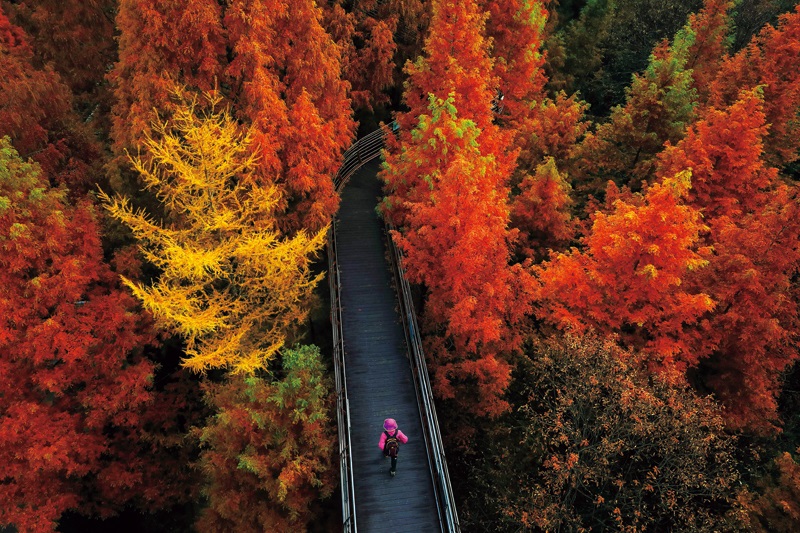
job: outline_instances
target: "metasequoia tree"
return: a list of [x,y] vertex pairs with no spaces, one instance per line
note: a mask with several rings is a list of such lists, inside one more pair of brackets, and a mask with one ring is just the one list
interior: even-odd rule
[[764,110],[769,131],[764,140],[765,158],[770,164],[779,168],[797,159],[800,148],[800,128],[797,116],[800,105],[800,71],[797,67],[800,56],[800,5],[793,12],[780,17],[777,28],[767,24],[751,41],[746,47],[733,56],[725,59],[711,87],[711,104],[717,108],[734,103],[738,98],[740,90],[763,86],[764,96]]
[[92,161],[98,157],[99,149],[86,126],[78,120],[72,109],[73,101],[69,89],[49,66],[37,69],[33,64],[34,58],[33,51],[22,29],[11,24],[0,8],[0,136],[9,136],[15,148],[25,159],[32,158],[41,165],[44,175],[55,183],[66,183],[73,191],[80,192],[89,186],[92,176]]
[[512,198],[512,226],[521,232],[523,239],[517,242],[519,252],[524,257],[539,259],[545,255],[547,247],[565,243],[570,235],[568,209],[569,199],[561,184],[545,191],[553,181],[544,177],[545,173],[561,182],[566,178],[558,173],[567,167],[577,139],[585,133],[588,124],[582,120],[586,106],[574,96],[568,98],[562,91],[553,98],[547,97],[544,88],[547,81],[543,67],[545,59],[541,50],[547,14],[544,2],[523,0],[505,2],[487,1],[485,8],[489,13],[486,32],[492,43],[490,54],[494,62],[494,72],[498,84],[494,107],[499,127],[512,135],[516,146],[520,149],[515,170],[511,178],[512,193],[520,192]]
[[482,154],[478,147],[479,131],[467,120],[458,118],[451,100],[432,102],[430,117],[421,115],[419,128],[413,132],[420,144],[408,147],[403,155],[409,159],[389,168],[389,172],[415,163],[413,158],[426,155],[426,139],[435,139],[442,167],[423,178],[431,185],[422,198],[408,200],[404,203],[408,210],[403,233],[393,236],[406,256],[406,271],[410,281],[424,284],[428,291],[425,307],[426,338],[434,375],[434,389],[442,399],[455,399],[462,408],[474,414],[485,416],[497,415],[507,406],[501,397],[509,378],[509,367],[502,356],[517,346],[517,334],[511,327],[519,324],[528,307],[526,291],[527,273],[518,265],[509,267],[508,230],[509,211],[503,189],[497,183],[503,172],[492,155]]
[[[208,112],[199,116],[194,102],[178,105],[170,122],[154,124],[158,138],[147,138],[148,159],[133,158],[132,163],[148,189],[153,191],[164,206],[167,218],[162,222],[153,221],[146,213],[135,210],[126,198],[111,199],[104,195],[108,211],[130,228],[138,239],[145,258],[160,269],[161,273],[155,284],[148,287],[123,277],[125,283],[161,326],[179,334],[187,340],[185,366],[199,372],[221,367],[240,373],[248,373],[265,366],[283,344],[287,331],[305,316],[304,302],[319,278],[311,278],[309,271],[310,258],[324,245],[324,229],[308,237],[303,230],[291,238],[280,238],[274,213],[279,198],[276,188],[259,184],[255,176],[257,159],[250,151],[251,135],[238,133],[238,125],[225,113]],[[212,107],[220,101],[211,99]]]
[[[374,39],[373,21],[379,23],[383,22],[393,29],[395,49],[393,64],[401,69],[408,60],[414,60],[421,55],[431,18],[431,2],[424,0],[361,0],[354,2],[347,0],[331,0],[335,3],[342,5],[347,5],[347,10],[355,16],[357,32],[355,36],[358,41],[361,26],[368,30],[364,35],[365,47],[374,47],[369,41]],[[396,69],[394,73],[394,79],[399,79],[401,73]],[[360,87],[357,80],[353,88]],[[379,77],[383,74],[375,72]]]
[[564,171],[570,170],[575,166],[574,155],[580,141],[588,129],[590,124],[584,117],[588,106],[574,94],[569,96],[560,91],[554,98],[547,98],[531,103],[530,117],[522,131],[524,139],[521,144],[521,150],[517,160],[518,167],[517,172],[530,174],[549,157],[553,157],[558,168]]
[[113,149],[119,154],[139,146],[145,135],[149,134],[153,109],[163,111],[169,108],[170,96],[177,82],[204,91],[213,89],[222,72],[221,63],[225,55],[224,31],[220,24],[221,6],[214,0],[151,2],[143,0],[120,0],[115,21],[119,29],[118,46],[119,59],[108,77],[114,89],[115,104],[112,110],[112,127]]
[[379,6],[377,0],[370,2],[360,2],[356,8],[349,12],[343,7],[345,0],[337,0],[330,3],[323,3],[324,16],[323,23],[326,29],[341,50],[342,71],[344,77],[351,85],[349,94],[354,108],[363,108],[373,112],[375,106],[387,104],[390,100],[384,91],[394,85],[395,57],[397,50],[394,34],[398,25],[399,13],[387,12],[388,3],[384,2]]
[[688,59],[685,67],[692,70],[692,87],[696,90],[698,102],[702,105],[707,102],[712,83],[718,76],[720,66],[728,51],[730,29],[730,14],[735,4],[735,0],[705,0],[702,10],[689,16],[687,30],[693,34],[693,41],[688,50]]
[[[498,163],[511,172],[512,156],[504,152],[510,138],[509,134],[500,132],[492,123],[491,103],[496,95],[493,87],[496,83],[491,74],[491,65],[482,31],[486,17],[480,14],[474,2],[458,5],[442,1],[433,4],[434,23],[426,41],[426,55],[419,57],[414,64],[408,63],[405,68],[409,78],[405,84],[404,99],[410,110],[404,113],[398,113],[396,119],[400,127],[398,138],[387,137],[386,170],[381,176],[387,185],[387,194],[381,212],[395,225],[404,226],[408,200],[424,198],[428,186],[425,178],[445,167],[448,153],[435,138],[425,147],[419,134],[414,132],[425,120],[429,125],[431,117],[431,106],[442,109],[446,100],[451,113],[437,112],[437,119],[450,117],[457,109],[459,119],[468,119],[488,146],[482,146],[482,153],[497,153],[501,158]],[[423,157],[409,157],[402,152],[413,144]],[[463,134],[456,130],[453,142],[463,145]],[[432,129],[425,127],[428,138],[437,133]]]
[[623,343],[645,352],[648,368],[675,382],[681,381],[683,372],[699,362],[695,347],[702,338],[695,326],[699,318],[713,307],[713,301],[700,289],[690,289],[685,280],[693,271],[707,265],[709,250],[701,247],[701,233],[707,229],[697,210],[683,203],[690,188],[690,172],[683,172],[650,187],[642,194],[634,194],[625,199],[617,199],[609,213],[598,212],[593,215],[591,230],[581,241],[583,250],[573,249],[567,254],[559,254],[535,269],[541,284],[537,297],[539,305],[537,316],[563,329],[568,327],[579,333],[591,328],[603,334],[617,334]]
[[118,103],[115,107],[113,135],[117,152],[137,146],[149,129],[153,108],[166,113],[169,109],[169,94],[175,83],[203,91],[215,89],[231,108],[231,113],[253,137],[250,147],[261,159],[255,175],[264,186],[276,185],[280,192],[278,208],[283,213],[279,220],[281,232],[293,233],[304,228],[314,232],[325,226],[339,204],[331,179],[339,166],[341,154],[351,141],[354,128],[346,84],[342,79],[339,49],[321,25],[322,13],[313,0],[300,0],[289,4],[272,0],[236,0],[222,5],[214,1],[160,3],[156,6],[140,0],[123,0],[116,20],[120,30],[120,59],[111,75]]
[[387,196],[382,207],[383,214],[402,229],[393,237],[405,253],[408,279],[425,285],[427,292],[424,317],[436,393],[442,398],[455,399],[465,412],[493,417],[507,408],[502,396],[509,377],[509,367],[503,356],[519,344],[514,328],[528,309],[528,276],[520,266],[509,266],[509,243],[514,235],[509,231],[508,182],[515,154],[507,152],[510,136],[500,131],[492,120],[491,102],[495,86],[483,33],[484,19],[474,2],[435,1],[431,29],[426,44],[426,55],[406,68],[409,75],[405,95],[410,111],[397,116],[401,127],[399,141],[392,143],[382,175],[386,183]]
[[706,340],[703,348],[709,359],[704,362],[701,375],[707,387],[711,388],[726,405],[726,415],[733,426],[768,431],[777,420],[775,397],[779,389],[781,372],[799,358],[796,341],[800,332],[793,279],[800,263],[800,219],[796,188],[778,184],[777,170],[762,160],[762,146],[768,134],[761,89],[741,91],[739,99],[727,109],[707,109],[704,118],[689,130],[685,139],[673,147],[668,147],[660,157],[659,175],[667,176],[687,168],[692,168],[694,186],[687,198],[688,203],[703,213],[709,230],[704,239],[715,249],[708,268],[697,272],[687,280],[689,286],[705,291],[717,302],[717,306],[702,322]]
[[756,213],[744,216],[737,220],[710,222],[715,236],[714,253],[709,268],[697,273],[689,282],[690,286],[703,287],[717,303],[717,307],[702,323],[706,346],[713,350],[700,369],[699,378],[726,406],[726,416],[731,427],[748,429],[759,432],[773,432],[779,424],[776,399],[780,391],[783,373],[800,358],[797,341],[800,336],[796,277],[800,262],[800,202],[797,191],[781,187],[775,191],[766,205]]
[[704,113],[704,117],[688,130],[685,138],[674,146],[668,146],[658,158],[658,177],[667,177],[688,168],[692,170],[692,188],[687,195],[687,203],[702,211],[707,221],[713,221],[723,216],[735,218],[747,213],[751,213],[763,206],[767,196],[766,190],[776,184],[777,171],[764,164],[762,159],[763,141],[768,132],[761,89],[740,92],[740,99],[726,109],[709,109]]
[[575,95],[568,97],[562,92],[556,93],[551,99],[544,90],[547,80],[544,68],[545,58],[542,49],[547,13],[544,2],[527,0],[504,2],[489,0],[485,3],[489,16],[487,24],[487,35],[491,40],[490,56],[493,60],[493,73],[496,77],[495,111],[500,128],[512,132],[515,144],[520,148],[517,175],[511,181],[516,185],[525,173],[533,174],[545,157],[554,157],[559,168],[565,167],[576,142],[585,132],[589,124],[582,120],[586,107]]
[[544,73],[543,66],[545,59],[541,51],[545,24],[547,20],[547,12],[542,2],[538,0],[514,0],[508,1],[484,0],[484,8],[489,14],[486,30],[486,34],[491,43],[490,54],[494,61],[494,74],[497,79],[497,93],[503,99],[497,102],[497,107],[502,107],[503,121],[508,123],[508,127],[523,133],[526,129],[523,123],[530,118],[532,103],[542,101],[544,97],[543,89],[547,81]]
[[199,531],[298,531],[307,529],[316,502],[331,495],[336,485],[337,473],[333,456],[337,441],[330,434],[330,388],[318,348],[314,346],[302,346],[281,351],[282,379],[267,380],[252,376],[248,377],[234,376],[223,384],[205,384],[207,402],[216,410],[216,414],[208,425],[197,431],[203,447],[199,463],[206,477],[205,493],[209,502],[197,525]]
[[151,384],[153,365],[142,357],[142,348],[154,340],[146,318],[135,310],[136,302],[121,289],[116,276],[103,261],[98,227],[92,207],[85,203],[71,205],[63,188],[51,188],[37,163],[23,161],[5,137],[0,140],[0,276],[3,289],[0,304],[0,386],[3,396],[0,412],[0,461],[3,465],[3,481],[0,485],[0,524],[15,526],[18,531],[54,532],[59,518],[64,511],[77,509],[106,514],[135,495],[151,467],[134,454],[143,408],[152,401]]
[[511,214],[511,222],[514,227],[519,229],[519,238],[517,244],[524,256],[541,259],[545,256],[544,251],[550,249],[558,249],[568,244],[573,237],[575,230],[570,211],[572,204],[570,196],[571,188],[565,177],[556,167],[554,158],[550,157],[536,169],[535,174],[525,176],[519,185],[520,193],[514,199]]
[[740,485],[734,438],[726,434],[720,407],[709,399],[638,373],[635,354],[623,354],[612,342],[570,337],[563,341],[555,339],[531,346],[514,376],[521,404],[505,421],[512,430],[494,440],[491,459],[475,465],[480,473],[470,477],[478,482],[470,492],[469,510],[481,509],[465,517],[472,529],[502,531],[745,531],[745,513],[738,497]]
[[419,115],[427,112],[431,94],[442,100],[447,100],[452,92],[453,104],[461,117],[472,120],[481,132],[485,142],[493,141],[492,148],[507,140],[503,135],[496,142],[489,133],[497,130],[492,126],[493,116],[491,110],[492,102],[496,95],[497,80],[493,74],[492,61],[488,54],[488,47],[484,34],[486,15],[480,12],[475,1],[460,3],[442,0],[432,3],[433,16],[430,31],[425,42],[425,54],[404,67],[409,80],[405,84],[404,101],[411,111],[398,114],[397,119],[401,132],[401,140],[410,138],[412,129],[417,125]]
[[333,189],[332,177],[340,165],[342,152],[351,142],[353,131],[350,103],[346,94],[347,84],[342,80],[339,49],[321,25],[322,13],[313,0],[303,0],[291,3],[256,0],[238,0],[228,5],[223,16],[229,47],[234,51],[224,71],[231,89],[230,96],[237,119],[253,125],[253,145],[262,161],[256,172],[261,183],[277,183],[281,193],[281,210],[286,212],[278,219],[282,230],[292,232],[305,228],[313,232],[325,227],[338,206],[338,197]]

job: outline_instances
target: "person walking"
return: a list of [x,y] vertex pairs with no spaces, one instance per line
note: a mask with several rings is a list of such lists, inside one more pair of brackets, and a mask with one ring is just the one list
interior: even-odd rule
[[384,457],[391,458],[391,466],[389,472],[391,476],[395,476],[398,452],[400,443],[404,444],[408,442],[407,436],[401,431],[398,428],[397,422],[393,418],[389,418],[384,421],[383,430],[379,442],[379,448],[382,450]]

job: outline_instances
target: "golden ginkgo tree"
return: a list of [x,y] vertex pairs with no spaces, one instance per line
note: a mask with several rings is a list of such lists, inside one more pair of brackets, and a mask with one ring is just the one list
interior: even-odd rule
[[[288,331],[305,317],[308,296],[322,275],[312,276],[309,265],[324,243],[325,229],[310,236],[302,230],[290,238],[279,234],[275,212],[280,199],[276,186],[257,184],[253,176],[258,166],[249,132],[243,132],[227,112],[201,111],[197,102],[181,102],[168,120],[154,122],[153,135],[144,140],[144,155],[130,157],[146,188],[155,194],[164,207],[163,220],[157,221],[142,209],[136,210],[128,199],[100,194],[110,214],[131,229],[145,258],[161,271],[156,281],[149,286],[124,278],[124,282],[163,328],[176,332],[186,340],[185,366],[197,373],[220,367],[236,373],[250,373],[264,366],[283,345]],[[219,101],[209,96],[209,106],[212,110]]]

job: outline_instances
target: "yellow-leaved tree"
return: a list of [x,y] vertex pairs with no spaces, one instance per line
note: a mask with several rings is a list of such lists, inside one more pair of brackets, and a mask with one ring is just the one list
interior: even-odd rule
[[186,358],[182,364],[197,373],[220,367],[236,373],[249,373],[264,367],[283,345],[288,331],[305,317],[307,300],[322,275],[312,276],[308,265],[324,244],[326,228],[312,235],[301,231],[291,238],[283,237],[277,228],[275,209],[280,199],[276,187],[259,185],[253,176],[258,164],[249,131],[244,133],[226,111],[214,111],[220,100],[208,94],[209,106],[199,106],[197,101],[179,102],[169,120],[155,120],[152,136],[144,141],[145,156],[130,157],[134,167],[140,174],[146,188],[154,193],[165,209],[162,222],[142,210],[135,209],[127,198],[100,194],[109,213],[132,230],[146,259],[161,270],[157,279],[150,287],[123,277],[123,281],[162,327],[180,334],[186,341]]

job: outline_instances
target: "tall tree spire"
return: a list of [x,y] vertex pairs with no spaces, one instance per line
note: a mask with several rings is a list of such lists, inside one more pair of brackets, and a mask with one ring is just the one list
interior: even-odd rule
[[495,95],[496,82],[483,33],[485,20],[474,1],[439,0],[433,3],[433,16],[424,56],[407,68],[406,102],[410,110],[397,116],[401,127],[399,141],[391,143],[382,175],[387,184],[383,213],[402,228],[394,237],[406,256],[408,278],[427,287],[424,319],[436,393],[442,398],[454,401],[461,412],[494,417],[508,407],[502,397],[511,375],[505,356],[520,345],[514,329],[528,309],[529,276],[521,266],[509,266],[509,246],[514,234],[509,231],[508,183],[516,154],[509,149],[511,136],[494,125],[491,102]]

